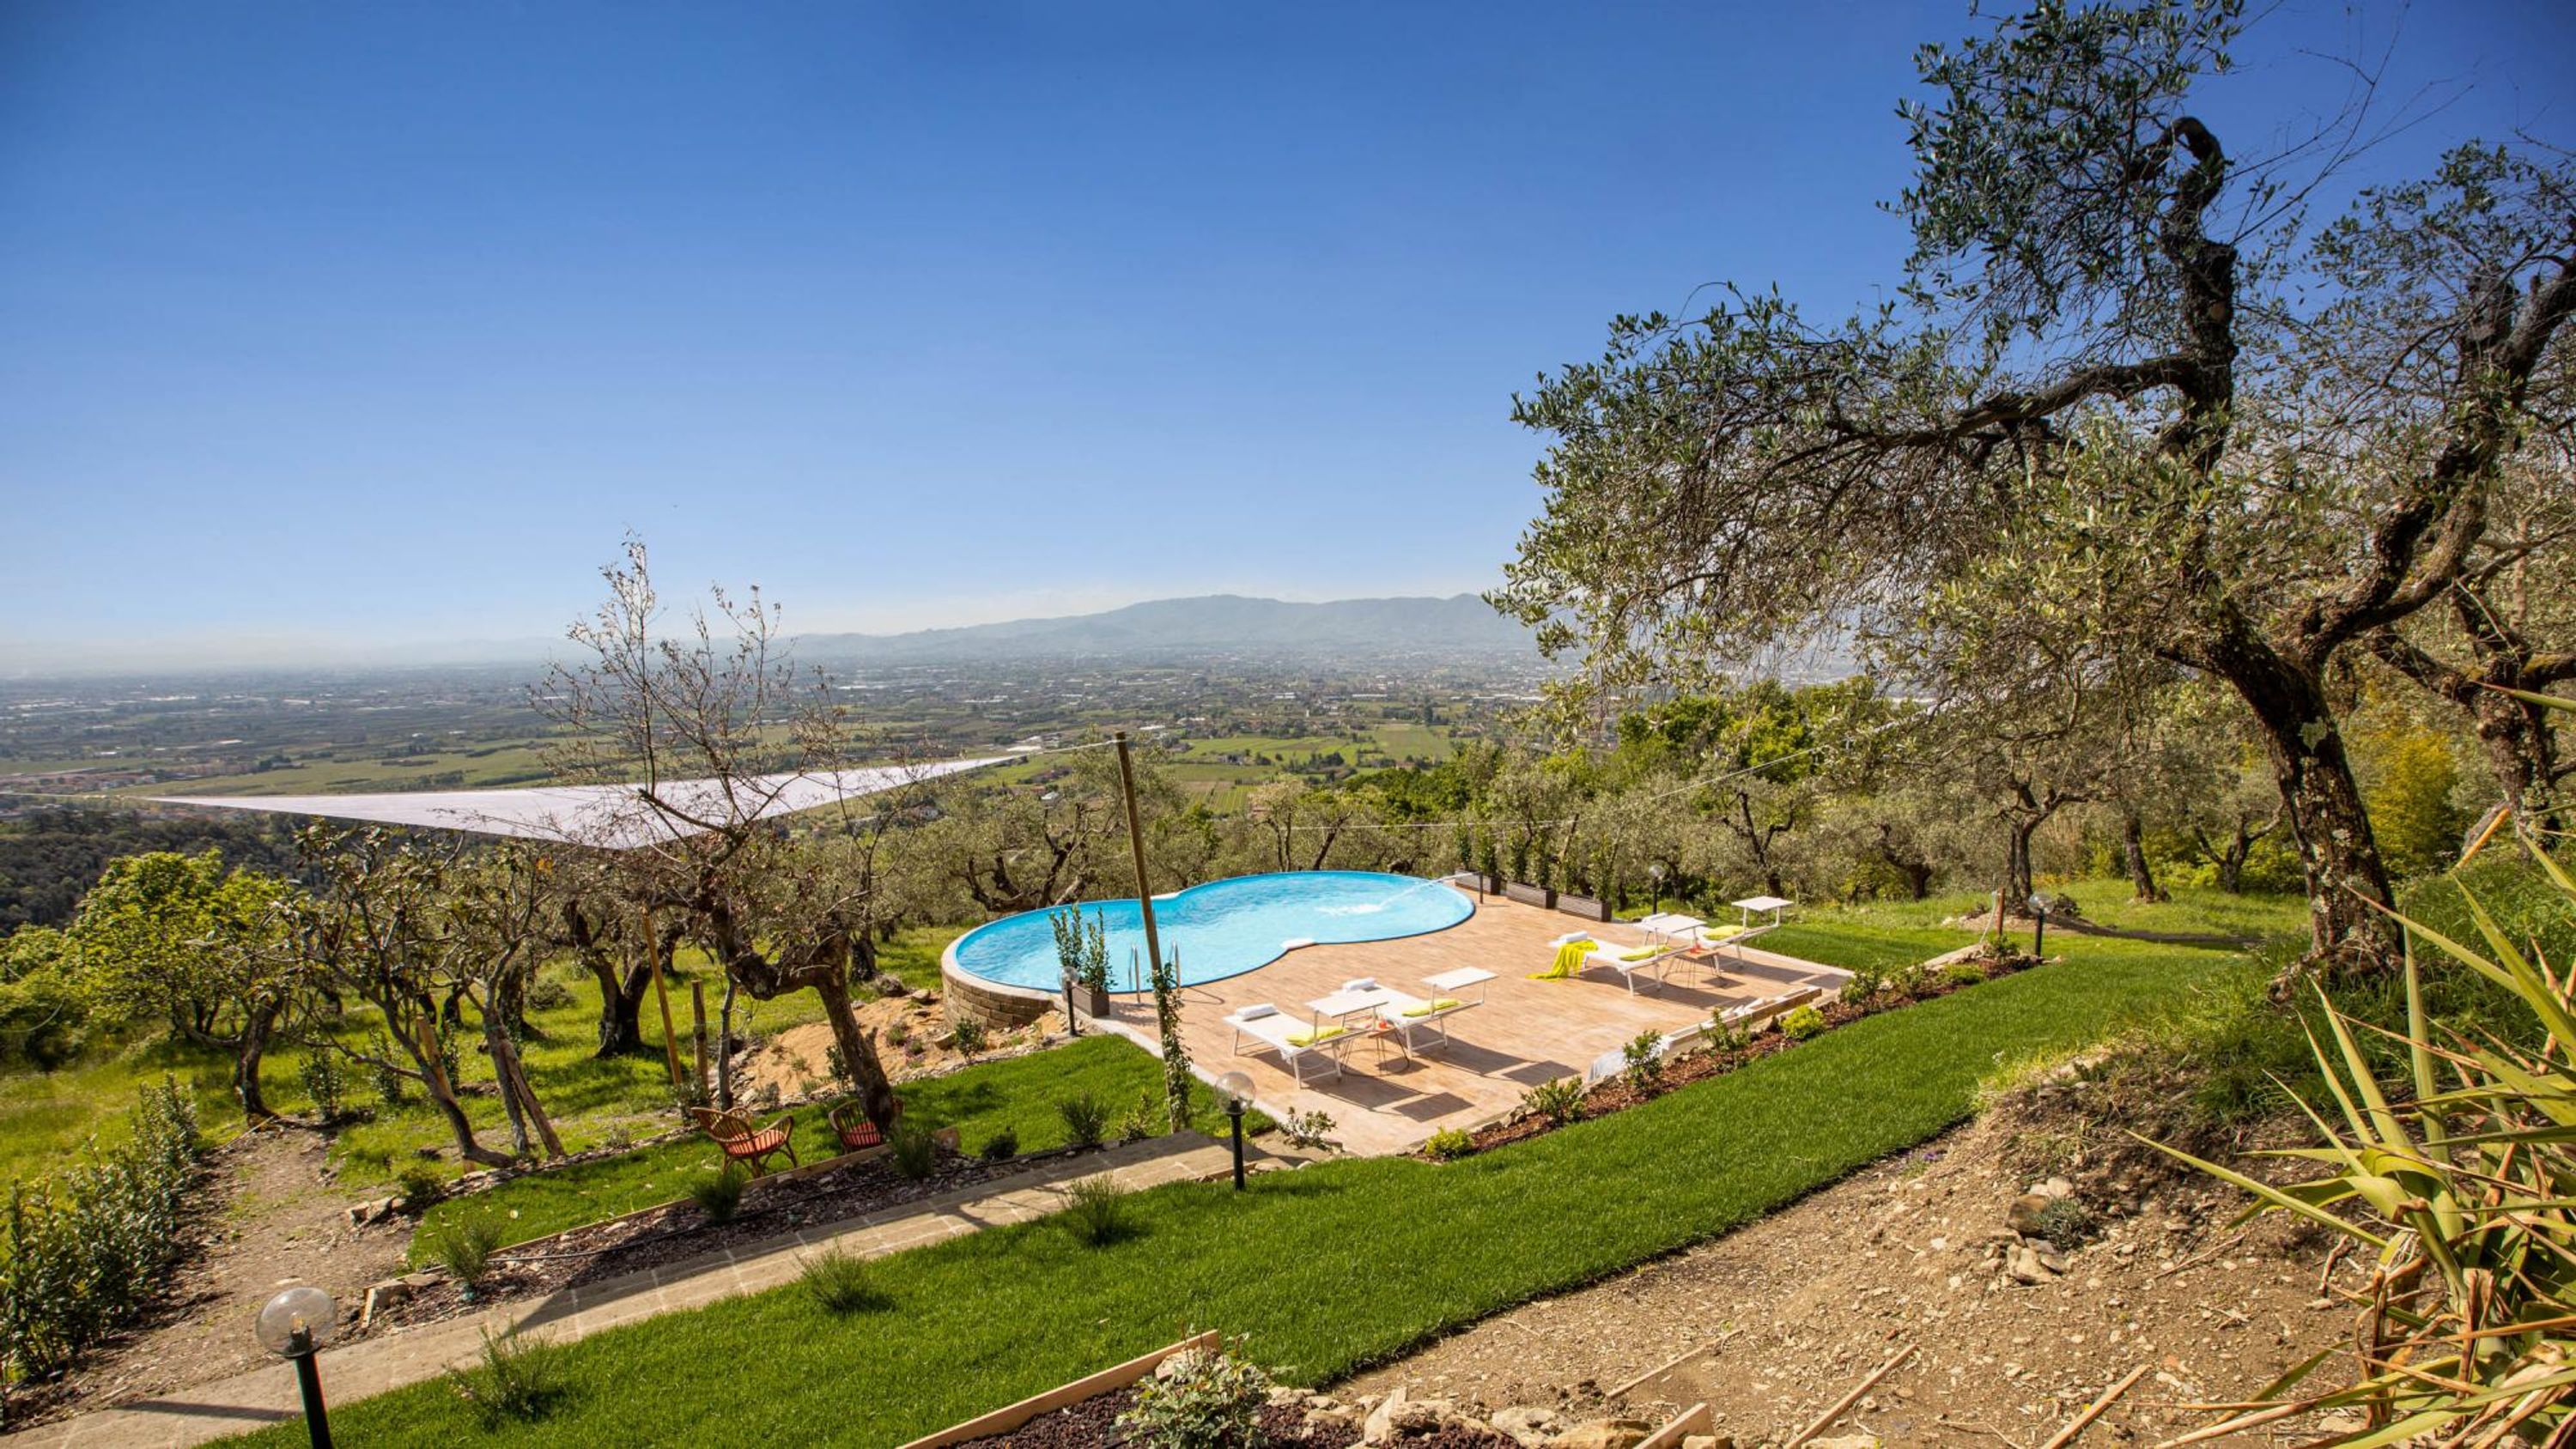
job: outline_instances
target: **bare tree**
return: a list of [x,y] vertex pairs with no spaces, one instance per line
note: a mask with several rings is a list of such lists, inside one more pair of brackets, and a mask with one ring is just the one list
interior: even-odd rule
[[[571,778],[632,787],[626,805],[587,822],[587,840],[613,868],[620,896],[658,917],[679,920],[723,969],[729,986],[762,1001],[809,989],[821,1000],[845,1072],[871,1121],[889,1127],[900,1106],[850,994],[853,958],[872,949],[879,844],[911,785],[862,796],[840,784],[858,745],[822,679],[802,680],[776,647],[778,612],[754,593],[739,601],[722,589],[666,634],[643,543],[630,539],[624,562],[603,570],[610,597],[593,618],[567,631],[586,657],[555,668],[535,694],[536,708],[563,728],[555,763]],[[817,780],[829,786],[792,831],[782,813],[812,796]]]

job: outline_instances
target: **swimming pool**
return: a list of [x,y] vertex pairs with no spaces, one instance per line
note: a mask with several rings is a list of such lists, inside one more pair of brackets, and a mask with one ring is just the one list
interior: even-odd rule
[[[1442,883],[1386,872],[1320,871],[1259,874],[1206,883],[1155,901],[1157,932],[1167,958],[1177,952],[1182,984],[1213,982],[1265,966],[1295,944],[1347,943],[1398,938],[1453,927],[1474,912],[1468,897]],[[949,963],[975,977],[1005,985],[1055,991],[1062,981],[1049,911],[1031,911],[1003,918],[969,931],[949,948]],[[1122,991],[1147,987],[1140,907],[1133,898],[1081,904],[1084,921],[1100,920],[1106,927],[1112,989]]]

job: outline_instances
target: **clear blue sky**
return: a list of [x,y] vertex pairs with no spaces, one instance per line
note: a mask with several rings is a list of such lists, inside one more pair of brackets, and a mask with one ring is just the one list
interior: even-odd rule
[[[1508,423],[1508,396],[1542,368],[1594,352],[1612,312],[1678,306],[1700,282],[1768,279],[1829,312],[1869,298],[1902,249],[1898,227],[1871,207],[1904,179],[1898,122],[1914,45],[1961,29],[1965,3],[1773,5],[365,5],[0,3],[0,668],[77,657],[215,656],[321,642],[544,637],[598,597],[594,571],[631,527],[652,543],[665,589],[759,582],[801,628],[910,628],[1217,590],[1313,598],[1485,587],[1534,508],[1534,440]],[[2437,141],[2524,124],[2568,141],[2576,8],[2559,0],[2458,0],[2406,13],[2398,82],[2474,82],[2467,98],[2372,163],[2411,170]],[[2246,48],[2247,73],[2203,107],[2240,151],[2342,93],[2338,76],[2295,50],[2350,48],[2354,24],[2335,0],[2289,0]],[[2375,46],[2402,12],[2376,6],[2360,31]]]

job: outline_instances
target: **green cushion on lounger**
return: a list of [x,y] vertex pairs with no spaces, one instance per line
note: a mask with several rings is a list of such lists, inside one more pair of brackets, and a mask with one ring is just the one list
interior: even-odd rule
[[1402,1010],[1402,1015],[1409,1018],[1424,1016],[1456,1007],[1460,1003],[1455,999],[1444,998]]
[[1625,962],[1635,962],[1648,960],[1665,953],[1667,948],[1656,946],[1647,946],[1623,953],[1619,959]]
[[1335,1026],[1321,1031],[1292,1034],[1287,1038],[1288,1044],[1298,1047],[1305,1047],[1317,1045],[1348,1033],[1348,1027]]

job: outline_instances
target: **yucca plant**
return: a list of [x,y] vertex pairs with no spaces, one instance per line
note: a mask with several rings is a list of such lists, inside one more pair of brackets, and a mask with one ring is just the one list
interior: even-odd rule
[[[2557,1442],[2576,1433],[2576,1122],[2576,962],[2553,965],[2536,949],[2526,954],[2464,883],[2460,887],[2483,949],[2406,919],[2407,1100],[2393,1103],[2376,1079],[2359,1035],[2381,1030],[2346,1016],[2319,990],[2332,1050],[2308,1033],[2332,1110],[2293,1095],[2316,1128],[2319,1144],[2270,1154],[2323,1165],[2320,1175],[2278,1187],[2167,1147],[2165,1151],[2256,1196],[2255,1211],[2292,1212],[2371,1250],[2376,1262],[2359,1298],[2358,1371],[2351,1383],[2320,1391],[2305,1381],[2342,1346],[2299,1363],[2258,1396],[2259,1404],[2171,1442],[2212,1439],[2320,1410],[2359,1411],[2365,1426],[2321,1442],[2366,1447],[2433,1435],[2443,1443]],[[2414,944],[2422,941],[2504,989],[2529,1013],[2536,1048],[2436,1028],[2426,1015]],[[2576,910],[2576,879],[2533,838],[2524,848],[2570,910]],[[2576,709],[2576,702],[2538,700],[2550,708]]]

